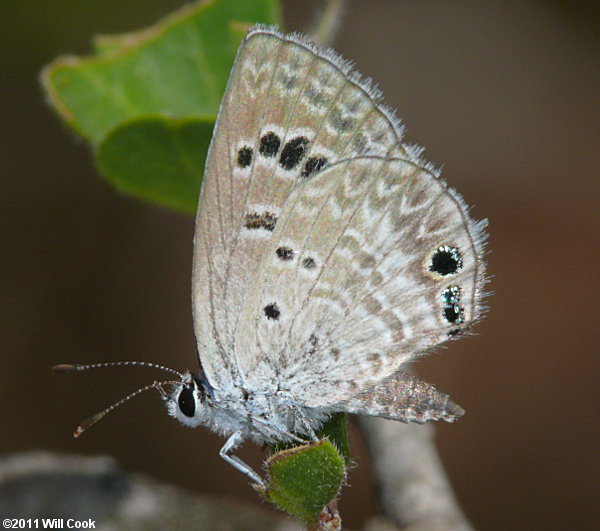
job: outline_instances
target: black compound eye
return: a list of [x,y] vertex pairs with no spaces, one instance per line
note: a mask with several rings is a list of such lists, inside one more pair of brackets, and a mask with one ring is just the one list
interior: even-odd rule
[[178,404],[179,408],[184,415],[190,418],[194,416],[195,412],[195,407],[194,392],[193,387],[189,386],[184,386],[181,391],[178,398]]

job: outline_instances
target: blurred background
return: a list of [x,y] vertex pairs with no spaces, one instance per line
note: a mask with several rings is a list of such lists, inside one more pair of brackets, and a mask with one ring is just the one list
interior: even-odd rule
[[[468,0],[415,2],[396,0],[368,2],[349,0],[334,46],[365,75],[374,78],[407,126],[406,140],[426,146],[425,158],[443,167],[443,177],[463,194],[475,218],[489,218],[490,313],[471,336],[418,363],[419,375],[437,384],[468,411],[459,423],[437,427],[437,445],[463,509],[479,530],[599,530],[600,466],[598,298],[600,134],[600,10],[596,2]],[[203,429],[186,430],[168,416],[154,393],[131,401],[76,441],[70,434],[79,421],[155,377],[150,371],[129,369],[51,376],[50,367],[57,363],[139,359],[166,364],[178,369],[197,368],[189,298],[193,219],[117,194],[95,171],[91,150],[62,124],[46,105],[38,79],[40,68],[61,53],[87,54],[94,34],[126,32],[149,25],[185,2],[136,0],[5,2],[0,36],[2,140],[0,144],[1,259],[0,354],[2,358],[0,393],[0,453],[40,449],[90,455],[108,453],[125,469],[198,491],[259,503],[244,478],[216,455],[223,440]],[[355,430],[352,443],[358,467],[352,471],[339,508],[347,526],[357,528],[377,511],[364,445]],[[286,29],[308,29],[323,5],[321,1],[283,3]],[[248,443],[240,455],[258,468],[262,451]]]

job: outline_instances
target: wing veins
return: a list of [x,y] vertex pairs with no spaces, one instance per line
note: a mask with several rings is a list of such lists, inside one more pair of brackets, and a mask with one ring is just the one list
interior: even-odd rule
[[[315,288],[324,272],[330,258],[337,247],[342,237],[345,233],[349,225],[367,197],[366,193],[362,200],[356,206],[350,217],[343,228],[327,256],[323,261],[323,266],[315,278],[303,302],[302,302],[300,311],[296,313],[288,329],[288,336],[282,348],[284,350],[288,347],[292,332],[298,316],[303,312],[306,305],[310,299]],[[308,233],[309,237],[312,233],[317,221],[328,204],[331,198],[335,194],[336,190],[334,187],[331,192],[323,203],[318,215],[315,218]],[[367,174],[368,170],[364,169],[363,175]],[[296,270],[296,279],[297,277],[298,267]],[[308,236],[305,241],[305,244],[308,240]]]

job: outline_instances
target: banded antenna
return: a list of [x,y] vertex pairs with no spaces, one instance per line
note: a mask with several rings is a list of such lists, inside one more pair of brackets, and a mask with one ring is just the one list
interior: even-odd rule
[[[169,395],[163,390],[163,385],[182,385],[182,382],[178,380],[168,380],[164,381],[154,381],[153,383],[140,388],[124,397],[101,411],[83,420],[72,434],[75,438],[79,437],[83,432],[103,418],[106,415],[130,399],[150,389],[157,389],[163,399],[167,399]],[[179,372],[171,368],[149,362],[135,361],[122,361],[120,362],[107,362],[92,364],[59,364],[52,367],[53,372],[75,372],[100,368],[130,366],[141,366],[160,369],[176,375],[183,380],[183,375]]]

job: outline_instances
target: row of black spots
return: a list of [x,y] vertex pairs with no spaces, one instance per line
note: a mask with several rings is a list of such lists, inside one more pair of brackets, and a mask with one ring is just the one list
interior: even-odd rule
[[[276,254],[279,259],[283,261],[291,261],[293,258],[295,253],[293,249],[289,247],[285,246],[281,246],[276,249]],[[316,262],[314,258],[309,256],[304,258],[301,262],[301,265],[306,269],[311,270],[316,267]]]
[[442,245],[433,253],[429,267],[429,271],[437,274],[441,276],[446,276],[457,273],[463,268],[463,262],[461,254],[458,248],[447,245]]
[[[279,163],[285,170],[290,170],[297,166],[306,154],[309,141],[306,137],[301,136],[292,139],[286,143],[281,153]],[[281,139],[273,132],[269,132],[262,136],[260,140],[259,153],[264,156],[270,158],[275,157],[279,151],[281,144]],[[301,173],[302,178],[307,178],[322,170],[328,163],[328,159],[323,156],[315,156],[308,158]],[[250,146],[243,146],[238,150],[237,163],[240,168],[246,168],[252,164],[253,151]]]
[[[279,150],[281,142],[280,137],[273,132],[269,132],[262,136],[260,140],[259,153],[265,157],[272,157],[276,156]],[[253,151],[251,147],[246,145],[242,147],[238,150],[237,162],[239,167],[244,168],[248,167],[252,163]]]
[[456,285],[452,285],[442,291],[442,304],[443,308],[442,313],[445,319],[451,324],[455,324],[455,325],[463,323],[465,319],[464,314],[464,309],[459,304],[462,294],[462,289]]
[[308,158],[301,173],[301,177],[308,178],[317,173],[327,166],[328,162],[327,158],[323,156],[314,156]]
[[272,232],[276,226],[277,218],[274,213],[266,212],[260,214],[255,212],[251,212],[244,215],[244,227],[251,230],[262,229]]
[[[283,147],[279,159],[279,163],[281,167],[287,170],[291,170],[297,166],[306,154],[309,142],[308,138],[303,136],[299,136],[289,140]],[[260,140],[259,147],[259,153],[263,156],[269,158],[275,157],[279,152],[281,145],[281,138],[275,133],[271,131],[263,135]]]

